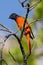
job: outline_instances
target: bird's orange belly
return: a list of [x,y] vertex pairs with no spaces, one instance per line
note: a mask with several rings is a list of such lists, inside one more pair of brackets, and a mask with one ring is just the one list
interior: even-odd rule
[[[24,18],[20,17],[18,18],[17,18],[16,22],[17,20],[17,24],[20,30],[22,30],[24,23]],[[25,27],[25,33],[30,32],[31,31],[30,26],[28,23],[29,22],[26,22]]]

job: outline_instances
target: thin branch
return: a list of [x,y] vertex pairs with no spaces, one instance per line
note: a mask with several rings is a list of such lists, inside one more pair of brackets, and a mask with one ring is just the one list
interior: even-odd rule
[[5,31],[11,33],[11,31],[4,29],[0,29],[1,31]]
[[25,2],[27,1],[26,0],[22,2],[19,0],[18,0],[19,2],[22,6],[22,7],[26,8],[26,9],[30,7],[30,4]]
[[10,30],[2,24],[0,24],[0,26],[2,26],[4,28],[6,28],[4,29],[10,33],[12,33],[14,32]]
[[[22,54],[23,55],[24,63],[26,63],[25,60],[26,62],[25,55],[26,57],[24,50],[24,49],[20,40],[17,36],[16,34],[11,32],[12,33],[6,36],[5,37],[4,43],[11,35],[15,36],[18,41],[18,43],[19,43]],[[7,29],[8,30],[1,29],[0,30],[7,31],[9,30]],[[18,31],[17,30],[17,32],[18,32]]]
[[[30,11],[36,7],[41,1],[41,0],[38,1],[34,3],[34,4],[29,7],[26,5],[23,7],[27,9],[28,7]],[[21,5],[23,4],[19,1],[21,0],[18,0]],[[28,2],[27,4],[29,4]]]
[[17,64],[17,61],[11,53],[9,50],[10,57],[11,56],[15,63],[16,62]]
[[29,23],[31,25],[33,23],[43,20],[43,18],[35,20],[33,22]]
[[[17,34],[19,32],[19,30],[16,31],[16,32],[14,32],[6,27],[6,26],[4,26],[3,24],[0,24],[4,28],[0,29],[1,31],[5,31],[11,33]],[[4,29],[5,28],[5,29]]]
[[11,33],[12,33],[16,34],[20,31],[18,30],[15,32],[12,31],[12,32],[9,30],[8,30],[1,28],[0,31],[5,31]]
[[34,4],[29,7],[25,7],[23,7],[27,9],[28,8],[29,8],[30,11],[36,7],[41,1],[41,0],[38,1],[34,3]]
[[17,61],[16,60],[10,52],[9,50],[9,53],[12,58],[16,63]]
[[41,1],[42,0],[40,0],[38,1],[29,7],[29,9],[30,11],[36,7]]
[[18,42],[20,46],[21,51],[23,56],[24,62],[25,60],[25,55],[26,57],[24,50],[24,49],[20,40],[17,36],[16,34],[10,34],[6,36],[8,40],[8,38],[12,35],[15,36],[18,41]]
[[20,40],[22,40],[23,34],[25,27],[26,22],[28,17],[29,9],[27,9],[27,11],[24,23],[22,31],[21,30]]
[[8,30],[8,28],[4,26],[4,25],[0,23],[0,27],[1,26],[6,29]]

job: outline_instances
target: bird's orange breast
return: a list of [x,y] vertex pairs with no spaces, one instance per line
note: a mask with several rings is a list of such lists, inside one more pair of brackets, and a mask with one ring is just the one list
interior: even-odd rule
[[[20,18],[19,16],[16,20],[16,22],[20,30],[22,30],[24,23],[25,18],[24,20],[24,18],[20,16]],[[28,23],[29,22],[26,22],[25,27],[25,31],[26,33],[31,31],[30,26]]]
[[22,17],[18,17],[16,20],[17,24],[20,29],[21,31],[24,23],[24,18]]

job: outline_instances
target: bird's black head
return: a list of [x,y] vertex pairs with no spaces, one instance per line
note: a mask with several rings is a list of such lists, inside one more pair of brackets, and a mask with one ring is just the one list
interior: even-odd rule
[[15,13],[12,13],[9,17],[9,19],[12,19],[16,21],[16,18],[20,16]]

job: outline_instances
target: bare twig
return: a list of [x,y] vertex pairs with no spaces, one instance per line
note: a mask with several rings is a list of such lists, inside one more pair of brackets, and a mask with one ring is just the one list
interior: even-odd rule
[[11,33],[11,32],[5,29],[0,29],[1,31],[5,31]]
[[13,32],[10,31],[12,30],[8,30],[1,28],[0,31],[5,31],[11,33],[17,34],[19,31],[18,29],[16,32],[11,31]]
[[6,36],[8,40],[8,38],[12,35],[15,36],[18,41],[18,42],[20,46],[21,51],[23,56],[24,61],[26,64],[25,60],[26,61],[25,57],[26,57],[24,50],[24,49],[20,40],[17,36],[16,34],[10,34]]
[[[13,32],[13,31],[9,29],[5,26],[2,24],[0,24],[0,26],[4,27],[0,29],[1,31],[5,31],[10,33],[14,33],[15,34],[19,32],[19,30],[15,32]],[[4,30],[4,28],[5,28],[5,29]]]
[[9,50],[10,57],[11,56],[14,61],[14,62],[19,63],[17,61],[11,53]]
[[[32,5],[31,4],[29,8],[25,3],[24,9],[25,7],[27,9],[28,7],[30,11],[36,7],[41,1],[42,0],[40,0],[36,2]],[[22,5],[21,1],[19,0],[18,0],[21,5]],[[27,4],[29,4],[28,2]]]
[[2,24],[0,24],[0,26],[1,26],[6,29],[8,30],[9,29]]
[[19,2],[22,6],[23,7],[27,7],[28,8],[30,4],[29,5],[29,1],[28,4],[26,0],[22,2],[19,0],[18,0]]
[[9,53],[12,58],[15,62],[17,62],[15,58],[13,56],[9,50]]
[[[5,29],[0,29],[1,30],[9,32],[9,30],[11,34],[10,34],[4,37],[6,38],[5,41],[12,35],[16,37],[19,43],[20,47],[23,57],[24,61],[25,59],[25,54],[24,49],[19,39],[14,32],[13,34],[12,31],[11,31],[3,25],[2,24],[0,25],[6,29],[4,30]],[[18,31],[17,30],[17,32],[18,32]]]
[[29,7],[29,9],[30,11],[36,7],[41,1],[42,0],[40,0],[38,1]]
[[32,5],[29,6],[31,7],[25,7],[23,8],[27,8],[25,9],[29,8],[30,11],[36,7],[41,1],[42,0],[40,0],[36,2]]
[[[5,36],[5,40],[4,41],[6,41],[12,35],[16,37],[18,41],[20,46],[21,52],[22,52],[23,58],[24,59],[24,63],[26,63],[25,61],[27,60],[25,59],[26,55],[25,55],[24,49],[19,38],[19,39],[15,33],[10,32],[11,34],[8,35],[7,36]],[[9,32],[8,29],[7,30],[1,29],[0,30],[7,31]],[[11,55],[11,53],[10,54]],[[1,55],[3,55],[1,54]],[[4,26],[4,25],[3,25]],[[18,32],[18,31],[17,31]],[[2,56],[1,56],[2,57]],[[13,56],[12,56],[13,57]],[[14,58],[13,59],[14,59]]]
[[5,30],[3,29],[5,31],[10,32],[8,33],[12,33],[14,32],[10,30],[2,24],[0,24],[0,27],[1,25],[4,29],[5,28]]
[[26,22],[28,17],[29,9],[27,9],[27,11],[24,23],[22,31],[21,30],[20,40],[22,40],[23,34],[25,27]]
[[25,6],[27,7],[23,7],[27,9],[28,7],[30,11],[36,7],[41,1],[41,0],[38,1],[33,4],[29,6],[31,7],[29,7]]
[[43,18],[39,19],[33,20],[33,22],[29,23],[31,25],[33,23],[43,20]]

